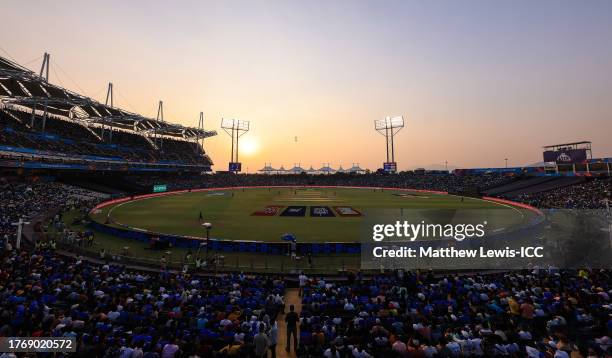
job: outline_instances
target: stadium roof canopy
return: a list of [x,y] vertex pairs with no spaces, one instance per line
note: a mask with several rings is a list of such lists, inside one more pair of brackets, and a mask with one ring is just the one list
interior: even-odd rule
[[590,149],[592,142],[590,141],[581,141],[577,142],[574,142],[570,143],[558,144],[545,146],[542,148],[547,149],[549,149],[554,150],[562,148],[571,148],[575,149],[582,148]]
[[149,133],[189,139],[197,138],[201,139],[217,135],[216,131],[178,125],[150,118],[115,107],[103,104],[93,99],[49,83],[42,77],[30,70],[5,58],[0,57],[0,103],[16,106],[22,110],[30,112],[34,110],[42,111],[46,110],[52,114],[68,118],[102,124],[108,126],[131,130],[145,134]]

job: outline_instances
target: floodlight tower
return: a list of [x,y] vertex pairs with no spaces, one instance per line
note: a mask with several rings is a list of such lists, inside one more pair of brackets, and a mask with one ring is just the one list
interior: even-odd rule
[[387,172],[391,173],[395,173],[397,170],[397,164],[394,157],[394,137],[404,126],[404,121],[403,116],[390,117],[386,116],[383,120],[375,120],[375,130],[385,137],[386,141],[386,161],[383,165],[383,169]]
[[231,155],[231,159],[229,163],[229,172],[241,172],[241,164],[239,161],[239,138],[250,130],[250,123],[249,121],[234,119],[222,119],[221,128],[232,138]]

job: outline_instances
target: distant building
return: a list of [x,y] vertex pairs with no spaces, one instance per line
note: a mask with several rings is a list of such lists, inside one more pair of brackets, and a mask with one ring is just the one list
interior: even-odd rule
[[272,163],[266,163],[264,167],[257,172],[260,172],[262,174],[269,174],[267,175],[276,174],[277,172],[277,170],[272,167],[271,164]]
[[288,174],[300,174],[308,172],[298,164],[294,164],[294,167],[288,170]]
[[353,163],[352,167],[348,169],[348,172],[356,174],[365,174],[366,172],[366,170],[361,168],[359,165],[359,163]]
[[328,165],[325,165],[319,169],[318,172],[321,174],[331,174],[335,172],[335,170]]
[[307,169],[303,168],[300,163],[296,163],[292,168],[286,169],[281,164],[281,167],[277,169],[272,166],[271,163],[266,163],[262,169],[257,171],[261,174],[266,174],[270,175],[279,174],[291,174],[295,175],[304,174],[314,175],[323,174],[345,173],[358,174],[365,174],[366,170],[360,167],[359,168],[359,164],[354,163],[352,167],[348,169],[344,169],[341,164],[337,170],[331,167],[328,163],[324,163],[322,167],[318,169],[314,169],[312,165]]

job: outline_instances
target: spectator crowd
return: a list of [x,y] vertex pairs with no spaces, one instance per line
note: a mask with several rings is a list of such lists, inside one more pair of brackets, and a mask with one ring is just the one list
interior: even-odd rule
[[[0,146],[5,146],[37,151],[37,154],[45,154],[45,161],[51,161],[55,158],[86,159],[94,159],[111,161],[120,160],[135,163],[165,163],[199,165],[211,165],[211,159],[203,153],[202,148],[194,143],[181,139],[168,137],[156,140],[156,144],[150,139],[139,133],[127,130],[111,129],[104,127],[88,127],[80,123],[58,118],[51,115],[44,119],[37,115],[32,117],[31,113],[7,108],[0,108]],[[32,159],[25,155],[24,159]]]
[[609,199],[612,192],[612,182],[610,178],[597,179],[589,180],[579,184],[567,186],[548,191],[532,194],[526,194],[519,196],[519,200],[540,208],[586,209],[596,209],[605,208],[610,206]]
[[305,287],[300,318],[300,356],[322,357],[454,357],[469,356],[492,357],[602,357],[610,355],[610,333],[612,329],[611,282],[610,271],[545,271],[541,270],[470,276],[447,275],[435,276],[431,273],[398,272],[394,275],[375,276],[369,280],[351,274],[347,282],[329,282],[323,279],[311,279]]
[[[277,351],[279,327],[284,324],[299,357],[355,358],[376,357],[609,357],[612,353],[612,301],[612,273],[608,270],[532,270],[462,275],[446,273],[398,271],[368,275],[356,273],[334,278],[299,278],[302,307],[298,310],[284,307],[285,283],[283,276],[234,274],[201,275],[163,270],[149,271],[58,252],[51,247],[24,245],[17,250],[15,221],[35,220],[39,214],[51,214],[57,224],[64,210],[81,208],[85,211],[102,198],[98,194],[41,178],[34,181],[1,179],[0,236],[0,336],[76,337],[78,357],[168,358],[177,357],[264,357]],[[171,183],[174,187],[262,185],[341,185],[400,186],[453,192],[469,187],[485,188],[505,182],[505,177],[459,177],[452,175],[421,176],[407,173],[395,176],[375,174],[359,176],[287,176],[219,175],[193,179],[178,179]],[[520,199],[541,207],[602,208],[609,188],[609,181],[598,179]],[[139,178],[144,185],[160,180]]]

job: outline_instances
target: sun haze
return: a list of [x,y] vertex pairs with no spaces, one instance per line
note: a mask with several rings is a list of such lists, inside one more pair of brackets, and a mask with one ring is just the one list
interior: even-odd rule
[[[373,121],[387,116],[404,115],[407,127],[397,135],[396,154],[399,169],[445,164],[464,167],[503,166],[507,157],[511,166],[540,162],[542,145],[591,139],[594,157],[611,154],[612,104],[608,97],[612,76],[612,3],[608,1],[571,2],[543,1],[490,2],[342,1],[182,1],[178,7],[159,1],[56,2],[3,1],[3,12],[22,16],[5,16],[0,24],[3,52],[37,72],[43,51],[52,54],[50,81],[103,101],[107,82],[114,82],[118,107],[155,117],[158,100],[163,100],[166,120],[196,127],[200,110],[205,114],[205,128],[219,130],[221,117],[251,120],[251,130],[244,138],[242,165],[252,169],[271,161],[274,167],[299,163],[307,167],[329,162],[333,166],[355,162],[372,170],[382,166],[385,150],[384,139],[374,131]],[[219,170],[226,169],[230,156],[230,137],[221,134],[206,141],[205,147]]]

